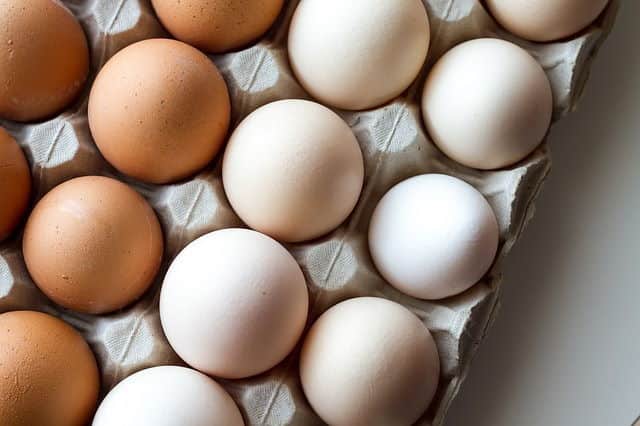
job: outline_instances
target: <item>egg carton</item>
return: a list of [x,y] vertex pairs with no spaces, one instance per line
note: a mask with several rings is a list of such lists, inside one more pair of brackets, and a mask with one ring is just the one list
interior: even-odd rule
[[[573,38],[554,43],[537,44],[518,39],[499,28],[479,0],[423,0],[428,10],[431,27],[431,45],[428,60],[416,81],[401,97],[377,109],[361,112],[336,111],[353,128],[364,154],[366,174],[362,197],[348,220],[330,235],[307,243],[288,245],[305,273],[310,293],[309,324],[329,307],[345,299],[358,296],[377,296],[397,301],[415,313],[431,331],[437,343],[442,367],[440,386],[431,405],[418,424],[440,425],[465,376],[471,360],[499,306],[502,262],[533,214],[533,203],[550,168],[550,155],[545,142],[523,162],[499,171],[477,171],[462,166],[442,155],[428,139],[419,113],[420,92],[429,69],[440,56],[459,42],[480,37],[497,37],[513,41],[530,52],[544,66],[554,92],[554,122],[574,109],[587,79],[590,63],[613,25],[620,0],[613,0],[601,17],[590,28]],[[0,312],[21,309],[34,309],[60,316],[80,330],[90,343],[101,367],[103,395],[123,378],[141,369],[157,365],[182,363],[164,337],[159,318],[158,299],[162,278],[170,262],[185,245],[203,234],[223,228],[242,226],[223,193],[219,156],[206,170],[189,180],[162,186],[145,185],[122,176],[104,161],[92,141],[87,120],[87,102],[91,81],[103,64],[120,49],[142,39],[169,36],[158,21],[148,0],[65,0],[83,26],[91,45],[92,67],[90,80],[77,102],[60,115],[44,122],[25,125],[0,121],[23,147],[31,164],[34,183],[34,202],[55,186],[73,177],[96,174],[116,177],[132,185],[152,203],[163,225],[166,247],[162,269],[152,288],[135,304],[112,315],[92,316],[76,314],[54,305],[37,289],[26,271],[21,251],[21,232],[0,247]],[[483,193],[496,213],[500,228],[500,247],[496,262],[481,282],[461,295],[438,301],[422,301],[401,294],[383,280],[373,265],[367,249],[367,227],[374,207],[385,192],[401,180],[423,173],[445,173],[465,180]],[[288,1],[276,24],[259,43],[237,52],[211,56],[227,81],[232,101],[232,126],[263,104],[285,98],[310,98],[297,82],[288,63],[286,42],[289,23],[298,0]],[[278,366],[264,374],[245,380],[221,381],[240,406],[248,425],[307,425],[322,424],[305,399],[298,378],[298,348]]]

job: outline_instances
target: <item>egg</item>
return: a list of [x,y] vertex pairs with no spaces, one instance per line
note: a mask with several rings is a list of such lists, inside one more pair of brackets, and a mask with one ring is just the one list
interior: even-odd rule
[[111,58],[98,74],[90,94],[88,110],[89,123],[95,143],[106,160],[122,173],[146,182],[158,184],[173,182],[190,176],[206,166],[214,157],[224,143],[230,120],[230,102],[227,87],[216,67],[202,52],[182,42],[165,39],[149,39],[130,45]]
[[379,0],[373,2],[369,0],[304,0],[298,4],[290,26],[288,42],[288,49],[291,66],[300,83],[310,94],[321,102],[343,109],[358,110],[373,108],[393,99],[406,90],[419,73],[427,56],[430,39],[430,27],[426,10],[421,0]]
[[232,207],[242,220],[252,228],[282,241],[297,242],[309,240],[325,234],[337,227],[347,218],[356,205],[363,185],[364,175],[364,163],[357,139],[347,124],[336,114],[324,106],[306,100],[286,100],[272,103],[259,108],[242,121],[232,135],[225,152],[223,162],[223,185]]
[[89,53],[87,41],[82,28],[74,16],[59,0],[0,0],[0,47],[0,118],[24,122],[43,119],[59,112],[75,99],[83,87],[89,71]]
[[180,425],[199,426],[243,426],[244,422],[241,413],[232,398],[220,385],[210,378],[196,371],[187,368],[175,366],[159,366],[140,371],[126,378],[109,392],[101,404],[93,420],[92,426],[176,426]]
[[556,0],[552,1],[544,0],[486,0],[486,5],[499,23],[509,31],[523,38],[540,42],[546,42],[564,38],[571,36],[586,28],[601,14],[607,5],[609,0]]
[[173,261],[164,280],[160,298],[160,314],[162,326],[172,347],[183,360],[191,366],[212,376],[233,379],[248,377],[264,372],[279,363],[291,352],[302,333],[306,322],[308,307],[308,294],[303,274],[293,257],[275,240],[254,231],[243,229],[226,229],[207,234],[190,243]]
[[83,313],[98,314],[115,311],[131,303],[143,294],[152,282],[160,266],[163,250],[162,230],[153,210],[143,197],[126,185],[114,179],[96,176],[74,178],[54,188],[39,201],[27,221],[23,241],[24,259],[28,270],[36,284],[48,297],[61,306]]
[[456,46],[442,57],[432,69],[427,79],[422,96],[422,111],[426,127],[433,141],[447,156],[466,166],[478,169],[496,169],[510,166],[526,158],[543,141],[551,122],[553,107],[553,98],[550,84],[543,69],[529,53],[514,44],[498,39],[476,39]]
[[414,314],[401,305],[385,299],[370,297],[349,299],[327,310],[313,325],[304,341],[300,362],[300,376],[304,393],[315,412],[327,423],[334,426],[374,426],[413,425],[428,408],[438,386],[440,366],[436,345],[429,331]]
[[158,17],[167,30],[176,38],[205,51],[219,53],[243,47],[263,35],[272,25],[278,16],[285,0],[152,0],[152,4]]
[[16,141],[0,126],[0,201],[0,241],[4,240],[10,235],[20,222],[23,215],[28,207],[31,188],[31,177],[29,165],[24,155]]
[[368,238],[371,257],[378,270],[387,281],[401,292],[420,299],[440,299],[463,292],[479,281],[492,265],[499,243],[499,227],[493,210],[481,193],[465,182],[450,176],[435,174],[427,174],[414,177],[397,184],[381,199],[375,209],[370,222]]
[[0,314],[0,423],[4,426],[33,426],[37,425],[58,426],[83,426],[89,422],[97,403],[99,388],[99,374],[95,359],[89,347],[80,334],[61,320],[46,314],[30,311],[14,311]]

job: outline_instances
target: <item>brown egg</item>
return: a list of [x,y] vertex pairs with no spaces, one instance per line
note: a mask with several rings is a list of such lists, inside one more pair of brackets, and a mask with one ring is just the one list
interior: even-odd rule
[[56,113],[73,101],[83,86],[89,70],[89,52],[86,38],[82,28],[74,16],[59,0],[0,0],[0,117],[17,121],[29,121],[43,119]]
[[153,6],[161,22],[173,36],[200,49],[211,52],[224,52],[242,47],[259,38],[270,28],[278,16],[285,0],[152,0]]
[[95,359],[88,345],[79,333],[62,321],[47,314],[30,311],[16,311],[0,314],[0,423],[4,426],[33,426],[37,425],[58,426],[84,426],[90,421],[96,406],[99,389],[99,374]]
[[178,41],[166,39],[150,39],[133,44],[116,54],[103,68],[96,79],[90,95],[88,113],[90,128],[96,144],[106,160],[123,173],[149,183],[163,183],[172,182],[189,176],[206,166],[214,157],[224,142],[229,124],[230,114],[230,102],[227,87],[216,67],[203,53],[188,45]]
[[31,178],[29,166],[19,146],[15,141],[4,129],[0,128],[0,241],[4,240],[15,229],[19,222],[28,205],[31,187]]
[[26,265],[36,284],[48,297],[61,306],[81,312],[96,314],[109,312],[122,308],[140,297],[152,282],[160,266],[163,250],[161,227],[153,210],[143,197],[126,185],[116,180],[104,177],[90,176],[70,180],[53,189],[37,204],[27,222],[23,242],[23,249]]

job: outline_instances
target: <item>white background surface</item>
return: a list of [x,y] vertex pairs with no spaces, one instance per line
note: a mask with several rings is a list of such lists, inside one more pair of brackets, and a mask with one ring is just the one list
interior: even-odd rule
[[450,412],[446,425],[501,426],[605,426],[630,425],[640,414],[640,0],[624,0],[613,32],[598,56],[579,109],[552,129],[550,141],[554,163],[552,172],[537,203],[537,213],[507,261],[501,311],[477,355],[468,378]]

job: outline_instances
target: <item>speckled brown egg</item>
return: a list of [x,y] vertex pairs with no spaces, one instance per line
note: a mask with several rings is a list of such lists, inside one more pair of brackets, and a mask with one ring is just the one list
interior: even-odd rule
[[163,250],[161,227],[153,210],[143,197],[126,185],[114,179],[96,176],[89,176],[70,180],[54,188],[37,204],[27,222],[23,242],[24,258],[28,269],[36,284],[48,297],[61,306],[80,312],[96,314],[109,312],[122,308],[140,297],[152,282],[160,266]]
[[86,80],[89,68],[89,53],[87,41],[82,28],[74,16],[59,0],[0,0],[0,117],[17,121],[29,121],[43,119],[63,109],[78,95]]
[[200,49],[211,52],[222,52],[236,49],[246,45],[262,36],[272,25],[278,16],[285,0],[152,0],[153,6],[160,20],[167,30],[175,37]]
[[139,42],[127,47],[110,59],[97,76],[90,94],[88,113],[90,128],[96,144],[106,160],[123,173],[143,181],[160,184],[183,179],[195,173],[207,165],[214,157],[224,142],[230,119],[230,102],[227,87],[216,67],[202,52],[182,42],[166,39],[152,39]]
[[0,423],[4,426],[82,426],[88,424],[96,406],[99,389],[99,374],[95,359],[88,345],[79,333],[62,321],[47,314],[31,311],[16,311],[0,314]]
[[0,242],[8,237],[17,226],[28,205],[31,187],[31,178],[29,166],[22,151],[15,141],[4,129],[0,128]]

